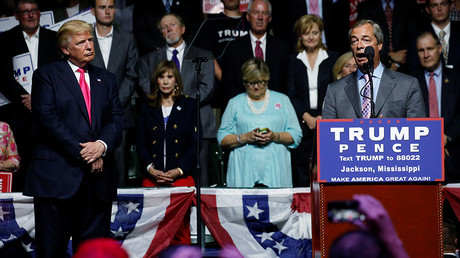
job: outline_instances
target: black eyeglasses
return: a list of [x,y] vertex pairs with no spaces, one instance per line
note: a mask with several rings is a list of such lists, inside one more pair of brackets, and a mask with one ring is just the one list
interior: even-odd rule
[[16,13],[20,15],[24,16],[31,15],[29,14],[35,15],[39,13],[39,9],[37,8],[33,9],[27,10],[17,10]]
[[263,87],[267,85],[268,81],[269,80],[262,80],[258,81],[252,82],[245,81],[245,82],[248,86],[253,87],[257,84],[259,86]]

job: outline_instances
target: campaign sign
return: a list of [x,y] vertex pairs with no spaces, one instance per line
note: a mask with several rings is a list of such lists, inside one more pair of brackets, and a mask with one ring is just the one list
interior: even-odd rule
[[444,181],[443,118],[401,119],[360,119],[338,120],[318,120],[317,132],[319,145],[317,145],[318,157],[317,164],[318,182],[325,183],[345,183],[400,182],[419,182]]
[[[11,192],[12,186],[12,172],[0,172],[0,192],[3,193]],[[1,207],[0,209],[1,211]]]

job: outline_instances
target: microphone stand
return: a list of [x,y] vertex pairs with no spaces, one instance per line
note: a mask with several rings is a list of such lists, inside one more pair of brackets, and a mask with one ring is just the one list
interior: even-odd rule
[[197,139],[196,137],[197,144],[197,148],[196,153],[197,157],[196,164],[196,197],[197,203],[196,201],[197,219],[197,244],[203,251],[205,246],[204,236],[203,231],[204,233],[204,226],[201,220],[201,177],[200,154],[200,137],[201,133],[200,128],[200,101],[201,93],[200,95],[201,73],[201,64],[208,61],[208,57],[197,57],[193,58],[192,62],[195,63],[195,69],[197,77],[196,87],[197,89],[196,97],[197,113],[196,121],[197,129]]
[[370,97],[371,111],[370,118],[376,118],[375,111],[374,93],[373,82],[373,68],[369,67],[369,75],[370,81],[369,79],[370,89]]

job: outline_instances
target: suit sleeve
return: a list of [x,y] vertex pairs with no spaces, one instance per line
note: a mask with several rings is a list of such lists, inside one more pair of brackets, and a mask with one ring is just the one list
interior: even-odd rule
[[43,72],[39,69],[35,71],[33,78],[33,85],[32,104],[32,113],[44,133],[47,134],[45,138],[52,139],[53,142],[48,144],[58,145],[56,146],[65,152],[73,158],[78,159],[80,150],[78,138],[72,134],[70,130],[58,114],[58,108],[55,101],[58,97],[55,90],[56,84],[53,79],[52,72]]
[[[203,50],[200,50],[204,52],[197,52],[197,56],[204,56],[208,58],[208,61],[202,63],[202,70],[200,86],[200,106],[204,106],[208,104],[212,97],[215,90],[215,75],[214,62],[214,58],[211,52]],[[196,88],[193,84],[191,88],[192,89],[191,94],[193,98],[196,94]],[[191,60],[185,60],[185,58],[183,62],[191,62]]]
[[[297,76],[295,67],[296,63],[295,61],[295,57],[291,56],[289,60],[288,74],[287,81],[287,94],[289,97],[291,101],[296,113],[299,120],[300,121],[302,121],[302,115],[309,110],[309,109],[306,104],[302,101],[302,97],[304,97],[305,98],[309,96],[300,96],[300,92],[298,91],[298,87],[304,87],[308,84],[307,83],[306,81],[305,85],[297,85]],[[322,107],[317,107],[320,108]]]
[[147,106],[145,103],[141,103],[140,108],[140,112],[138,113],[137,126],[136,125],[137,131],[137,153],[138,153],[141,165],[141,170],[144,174],[146,167],[153,162],[153,159],[147,146],[148,134],[147,136],[146,130],[147,110]]
[[[183,170],[186,175],[191,175],[191,172],[194,171],[195,166],[196,162],[197,152],[197,139],[196,122],[197,112],[196,105],[196,101],[190,99],[186,108],[191,110],[187,116],[188,120],[186,124],[189,126],[187,131],[188,135],[186,138],[187,142],[183,143],[187,145],[186,151],[182,154],[182,158],[178,162],[178,166]],[[200,144],[201,142],[201,136],[200,138]],[[201,128],[199,131],[202,132]]]
[[131,97],[134,92],[135,87],[137,82],[137,73],[136,68],[138,57],[138,52],[136,43],[133,36],[131,34],[128,39],[129,43],[127,59],[125,66],[125,73],[119,89],[119,93],[121,105],[124,110],[129,104]]
[[[322,118],[325,119],[337,119],[337,109],[336,111],[337,105],[334,90],[334,86],[329,85],[327,88],[325,99],[323,103],[322,112]],[[317,107],[320,108],[322,107]]]
[[116,78],[114,74],[109,74],[108,87],[109,87],[108,96],[110,104],[110,114],[106,121],[99,121],[103,126],[98,138],[92,140],[100,140],[104,141],[107,145],[107,150],[112,151],[120,144],[122,136],[124,125],[123,117],[124,112],[121,108],[118,92],[116,84]]
[[138,65],[138,72],[139,86],[145,94],[149,94],[150,92],[150,74],[152,73],[149,60],[151,55],[149,54],[141,58],[139,58]]

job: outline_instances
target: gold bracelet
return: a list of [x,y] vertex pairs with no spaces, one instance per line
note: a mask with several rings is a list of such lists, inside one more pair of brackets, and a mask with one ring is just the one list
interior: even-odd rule
[[180,174],[180,176],[183,176],[184,174],[182,169],[178,167],[177,169],[179,170]]

